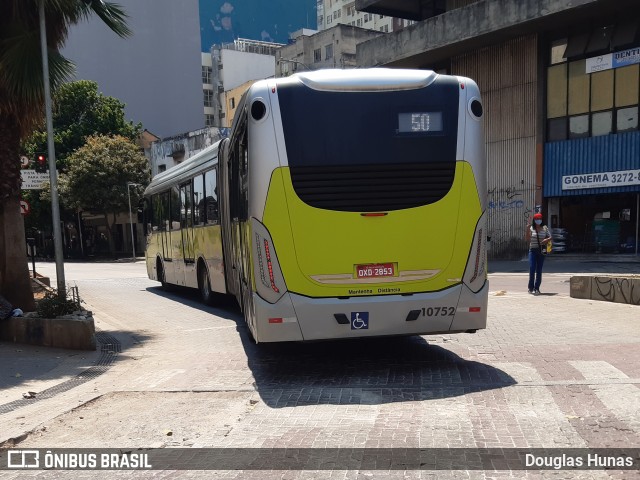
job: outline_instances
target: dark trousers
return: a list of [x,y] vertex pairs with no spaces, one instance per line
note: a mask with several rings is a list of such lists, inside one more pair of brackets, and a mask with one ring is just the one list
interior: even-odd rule
[[531,249],[528,256],[529,262],[529,275],[528,290],[539,290],[542,278],[542,269],[545,257],[539,249]]

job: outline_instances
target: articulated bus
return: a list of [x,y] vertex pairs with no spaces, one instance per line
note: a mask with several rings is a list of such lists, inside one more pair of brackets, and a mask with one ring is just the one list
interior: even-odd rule
[[478,86],[468,78],[435,74],[432,70],[368,69],[314,71],[255,82],[240,101],[230,136],[153,179],[144,198],[147,271],[152,280],[199,289],[205,302],[215,302],[217,292],[236,296],[250,332],[256,342],[298,341],[379,336],[472,332],[486,327],[488,292],[486,260],[486,208],[487,176],[482,127],[483,108]]

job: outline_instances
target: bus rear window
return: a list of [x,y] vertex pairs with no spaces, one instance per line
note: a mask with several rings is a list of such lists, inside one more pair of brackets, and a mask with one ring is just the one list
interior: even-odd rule
[[448,193],[454,181],[456,160],[459,94],[459,87],[455,79],[442,77],[429,86],[420,89],[396,91],[368,91],[344,92],[314,90],[303,85],[283,85],[278,91],[288,161],[294,190],[302,201],[317,208],[342,211],[387,211],[416,207],[436,202]]
[[425,88],[410,90],[373,92],[341,92],[313,90],[301,84],[284,85],[279,88],[279,99],[289,166],[356,165],[456,161],[458,105],[459,88],[455,79],[441,78]]

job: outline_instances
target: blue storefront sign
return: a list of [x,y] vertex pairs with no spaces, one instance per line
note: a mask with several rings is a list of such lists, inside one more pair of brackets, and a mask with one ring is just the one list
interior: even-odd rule
[[640,63],[640,47],[633,48],[618,52],[611,53],[586,59],[586,73],[589,74],[600,71],[612,69]]
[[640,131],[634,132],[547,143],[545,146],[543,188],[545,197],[557,197],[561,196],[640,192]]
[[562,177],[562,190],[571,190],[589,188],[614,187],[621,186],[640,185],[640,169],[631,170],[580,174],[567,175]]
[[634,64],[640,63],[640,46],[635,48],[629,49],[621,52],[617,52],[613,53],[613,68],[616,68]]

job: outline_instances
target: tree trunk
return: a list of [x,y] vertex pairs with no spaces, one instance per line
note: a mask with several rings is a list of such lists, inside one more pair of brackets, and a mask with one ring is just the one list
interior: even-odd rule
[[19,133],[15,119],[0,114],[0,294],[15,306],[25,311],[35,311],[35,305],[28,265],[24,224],[19,205],[21,181],[19,155]]
[[15,307],[20,308],[24,311],[35,311],[35,305],[30,276],[26,251],[26,242],[24,228],[24,221],[20,212],[19,199],[6,199],[0,206],[0,293]]

